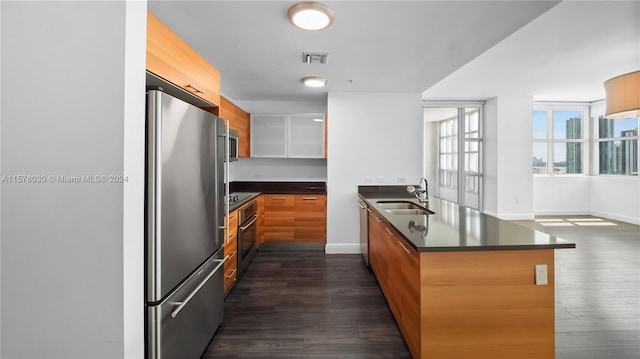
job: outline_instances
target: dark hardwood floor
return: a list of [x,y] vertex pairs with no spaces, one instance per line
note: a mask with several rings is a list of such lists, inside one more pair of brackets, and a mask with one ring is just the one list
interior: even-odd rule
[[[224,322],[203,357],[233,359],[237,358],[360,359],[392,358],[399,359],[411,357],[373,275],[368,271],[359,255],[326,255],[321,251],[299,252],[278,252],[260,251],[242,279],[226,298]],[[513,221],[519,224],[575,242],[578,248],[556,250],[556,359],[640,359],[640,226],[585,216],[557,217],[546,216],[533,221]]]
[[411,358],[410,354],[374,277],[366,268],[360,255],[325,255],[323,251],[290,252],[259,251],[242,279],[228,295],[225,302],[225,320],[202,358],[248,358],[369,359],[385,358],[394,359]]

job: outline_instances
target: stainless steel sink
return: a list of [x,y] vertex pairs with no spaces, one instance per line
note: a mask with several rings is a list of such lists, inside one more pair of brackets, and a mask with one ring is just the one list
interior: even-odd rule
[[404,209],[402,210],[411,209],[422,209],[424,208],[420,206],[408,201],[378,201],[377,203],[378,205],[386,210],[393,209]]
[[423,207],[412,202],[406,201],[378,201],[377,204],[381,207],[387,212],[391,214],[398,215],[428,215],[435,213]]
[[431,211],[426,209],[385,209],[385,211],[391,214],[400,215],[430,215],[435,213]]

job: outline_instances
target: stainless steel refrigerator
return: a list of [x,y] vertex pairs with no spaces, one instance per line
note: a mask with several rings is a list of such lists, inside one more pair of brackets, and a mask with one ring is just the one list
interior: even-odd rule
[[223,120],[211,114],[165,93],[160,89],[147,89],[147,125],[146,244],[146,358],[199,358],[215,333],[223,318],[223,271],[224,165],[225,132]]

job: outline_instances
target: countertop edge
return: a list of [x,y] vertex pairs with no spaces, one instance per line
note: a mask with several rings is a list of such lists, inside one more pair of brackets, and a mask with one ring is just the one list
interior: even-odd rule
[[[370,209],[374,211],[386,220],[403,238],[419,252],[446,252],[491,251],[522,250],[570,249],[576,247],[575,243],[568,242],[564,243],[536,244],[529,244],[515,245],[511,244],[499,245],[467,246],[454,247],[452,246],[419,246],[404,234],[403,230],[396,225],[397,221],[378,210],[374,204],[370,200],[385,198],[402,198],[411,201],[416,199],[411,196],[403,196],[398,193],[370,193],[364,194],[359,191],[358,197],[367,203]],[[494,217],[492,217],[499,221],[510,222]],[[489,215],[479,212],[484,216],[489,216]],[[521,227],[533,231],[537,230]]]

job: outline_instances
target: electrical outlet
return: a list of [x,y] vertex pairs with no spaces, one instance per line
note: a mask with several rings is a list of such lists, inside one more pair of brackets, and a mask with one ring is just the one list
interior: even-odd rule
[[397,183],[406,183],[406,178],[404,177],[398,177],[397,179]]
[[378,177],[376,178],[377,182],[378,183],[384,183],[384,178],[382,177]]
[[535,284],[538,285],[547,285],[548,283],[548,272],[547,265],[545,264],[536,264],[535,267]]

